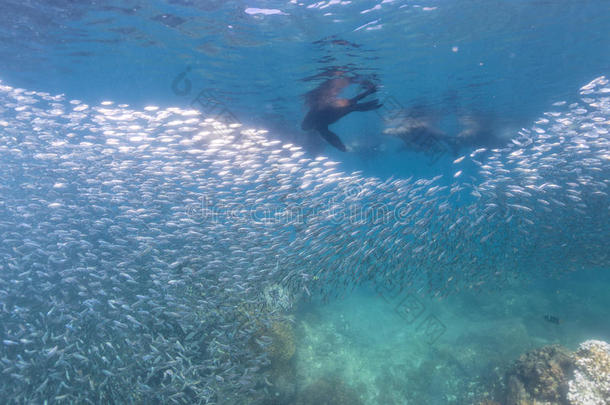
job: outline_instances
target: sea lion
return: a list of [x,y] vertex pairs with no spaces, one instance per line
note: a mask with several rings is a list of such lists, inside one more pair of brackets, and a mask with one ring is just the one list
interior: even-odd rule
[[418,106],[397,112],[391,120],[387,121],[387,127],[383,130],[383,134],[388,135],[403,141],[406,149],[429,154],[435,154],[447,152],[458,154],[461,149],[499,147],[505,142],[493,127],[492,117],[472,112],[450,115],[448,119],[455,118],[455,129],[447,124],[447,115],[443,115],[439,112]]
[[[377,89],[375,85],[369,81],[358,81],[355,79],[343,76],[331,78],[322,83],[315,89],[306,94],[306,104],[310,108],[301,125],[302,129],[307,131],[315,130],[330,144],[341,151],[345,152],[346,148],[342,141],[336,134],[329,130],[328,126],[336,122],[346,115],[354,111],[367,111],[376,109],[382,106],[377,99],[367,102],[359,103],[359,101],[371,94],[375,93]],[[358,83],[363,86],[366,90],[354,97],[349,99],[338,97],[341,91],[345,88],[354,83]]]
[[394,114],[393,118],[387,122],[387,128],[383,130],[383,134],[394,137],[403,141],[406,149],[429,154],[434,154],[448,150],[453,146],[453,139],[444,131],[439,128],[439,119],[435,113],[424,107],[419,106],[409,109],[405,109]]

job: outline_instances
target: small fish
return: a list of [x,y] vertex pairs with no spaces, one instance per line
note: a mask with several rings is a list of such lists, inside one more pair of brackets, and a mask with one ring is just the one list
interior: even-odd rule
[[544,319],[548,322],[558,325],[562,323],[562,320],[555,316],[551,315],[544,315]]
[[[234,395],[270,390],[276,381],[263,371],[271,363],[266,348],[274,343],[271,337],[261,335],[261,327],[280,315],[291,293],[298,299],[343,297],[360,284],[370,283],[389,294],[407,294],[408,288],[437,298],[465,289],[501,288],[497,281],[527,278],[526,267],[549,273],[585,267],[589,261],[606,261],[608,225],[596,210],[608,204],[607,164],[609,153],[607,79],[598,78],[582,89],[587,97],[512,134],[514,139],[500,149],[477,149],[457,158],[437,176],[381,179],[343,170],[327,157],[309,158],[299,147],[266,138],[263,130],[237,129],[191,109],[149,107],[140,112],[112,102],[90,107],[45,94],[0,86],[0,173],[20,179],[1,183],[0,254],[4,268],[0,273],[0,364],[8,378],[0,379],[0,393],[13,393],[17,403],[100,403],[109,403],[158,398],[160,403],[187,403],[187,396],[213,403],[215,386],[223,393]],[[281,306],[270,311],[261,291],[274,283],[286,288],[286,294],[267,295]],[[559,317],[542,314],[545,322],[561,325]],[[587,254],[576,254],[584,246]]]

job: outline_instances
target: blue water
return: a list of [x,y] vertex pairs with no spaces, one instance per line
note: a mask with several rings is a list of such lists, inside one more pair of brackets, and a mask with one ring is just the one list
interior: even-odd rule
[[[70,2],[3,2],[2,80],[16,86],[63,94],[92,103],[110,99],[138,106],[154,103],[162,106],[189,105],[200,89],[213,88],[241,121],[276,128],[297,137],[304,111],[301,96],[313,86],[302,80],[332,66],[346,66],[362,74],[373,74],[379,78],[381,100],[392,95],[404,106],[423,104],[444,112],[460,107],[491,115],[499,124],[516,130],[540,115],[551,102],[565,99],[584,83],[605,72],[610,64],[607,8],[604,1],[482,1],[366,2],[253,2],[229,1],[109,2],[97,7],[93,1],[74,5]],[[360,143],[377,145],[381,122],[370,114],[348,116],[336,125],[339,132]],[[379,175],[407,174],[404,156],[388,159],[366,150],[353,157],[340,157],[355,169],[364,167]],[[192,93],[181,97],[170,91],[173,78],[191,66]],[[358,48],[315,42],[333,36],[357,44]],[[284,15],[246,14],[246,8],[279,9]],[[166,24],[154,19],[160,15],[177,16]]]
[[[586,339],[610,340],[609,296],[608,100],[601,83],[592,95],[582,86],[610,72],[610,8],[605,0],[258,1],[180,0],[150,1],[7,1],[0,2],[0,78],[3,89],[0,116],[2,183],[0,308],[3,373],[13,379],[0,385],[0,403],[83,403],[83,397],[94,403],[340,404],[512,404],[506,393],[511,364],[528,351],[558,343],[573,351]],[[268,229],[255,220],[212,225],[179,215],[206,199],[225,209],[225,200],[235,204],[292,204],[306,211],[329,186],[332,205],[352,201],[399,204],[430,207],[432,214],[415,214],[414,233],[402,233],[400,220],[368,235],[336,218]],[[303,158],[335,160],[339,176],[303,178],[299,170],[310,162],[286,155],[285,165],[252,166],[254,160],[275,154],[268,145],[255,152],[239,149],[240,137],[215,155],[213,143],[189,143],[189,128],[173,132],[171,119],[188,128],[190,115],[156,117],[165,127],[140,124],[153,135],[150,149],[129,146],[117,153],[104,137],[138,132],[129,118],[154,112],[148,106],[199,110],[201,117],[268,131],[260,136],[303,148]],[[364,79],[374,84],[381,109],[348,114],[330,127],[349,148],[343,153],[300,126],[308,110],[304,96],[326,80],[329,70],[359,77],[340,94],[348,99],[361,92]],[[398,125],[386,117],[394,111],[410,112],[453,141],[469,118],[495,146],[479,141],[433,154],[410,147],[387,133]],[[286,318],[267,329],[240,324],[244,302],[265,306],[263,295],[251,292],[289,278],[294,304],[274,310]],[[290,355],[263,367],[247,335],[271,334]],[[98,107],[73,134],[68,109],[80,105]],[[524,130],[541,147],[519,162]],[[44,153],[66,155],[75,151],[73,172]],[[7,96],[15,88],[38,92],[29,102]],[[109,303],[104,311],[87,299],[97,288]],[[210,304],[203,316],[188,302],[195,295]],[[399,189],[436,176],[444,176],[411,193]],[[123,103],[127,118],[98,119]],[[263,178],[242,181],[237,173],[250,167]],[[397,298],[379,291],[386,283],[401,287]],[[80,283],[82,269],[93,269],[92,284]],[[591,122],[570,126],[580,115],[591,113]],[[41,108],[30,115],[20,115],[25,104]],[[45,101],[44,93],[64,96],[65,100]],[[455,185],[465,188],[464,196],[447,192]],[[347,255],[363,246],[361,261]],[[213,275],[197,278],[199,264]],[[400,272],[392,270],[400,260],[409,265]],[[101,325],[98,337],[88,328],[96,322]],[[498,196],[486,186],[498,180]],[[540,172],[542,186],[527,176]],[[137,387],[130,397],[123,393],[131,384]],[[550,119],[567,119],[565,129]],[[425,240],[424,250],[410,249]],[[142,368],[127,371],[130,361]]]

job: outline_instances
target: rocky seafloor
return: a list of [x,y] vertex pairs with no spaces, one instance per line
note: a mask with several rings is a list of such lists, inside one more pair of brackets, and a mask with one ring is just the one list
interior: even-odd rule
[[[398,303],[387,301],[370,291],[357,291],[342,299],[326,303],[301,303],[293,308],[288,319],[269,332],[274,341],[267,405],[357,404],[368,405],[441,404],[508,405],[610,405],[610,345],[606,342],[609,330],[604,308],[608,300],[603,293],[606,284],[589,282],[561,282],[542,291],[534,286],[526,287],[515,285],[498,292],[471,293],[442,300],[418,297],[418,313],[407,315]],[[443,329],[430,328],[428,319],[437,319]]]

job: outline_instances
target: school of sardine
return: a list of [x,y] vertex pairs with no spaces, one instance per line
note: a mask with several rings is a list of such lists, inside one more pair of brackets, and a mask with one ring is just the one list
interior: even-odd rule
[[0,397],[3,403],[142,403],[227,404],[256,403],[272,391],[268,377],[270,337],[260,334],[267,324],[285,316],[285,306],[270,307],[263,292],[266,287],[280,285],[296,297],[330,298],[350,292],[355,286],[369,284],[385,293],[402,294],[412,290],[440,297],[466,289],[497,288],[515,278],[549,275],[609,264],[610,86],[603,76],[581,88],[578,102],[558,102],[529,128],[522,129],[504,149],[479,149],[451,158],[452,173],[431,178],[383,179],[339,171],[335,162],[322,157],[309,158],[300,147],[270,139],[265,131],[224,124],[190,110],[149,106],[140,111],[106,101],[95,107],[66,97],[0,85],[0,364]]

